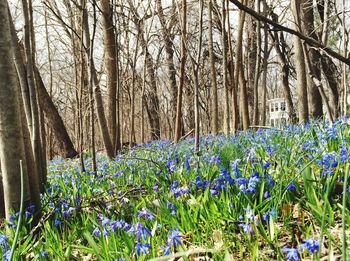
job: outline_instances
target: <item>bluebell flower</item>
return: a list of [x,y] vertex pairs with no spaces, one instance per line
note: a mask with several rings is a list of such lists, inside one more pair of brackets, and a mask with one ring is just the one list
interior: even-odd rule
[[114,261],[126,261],[126,259],[124,258],[118,258],[114,259]]
[[30,203],[29,207],[28,205],[28,211],[31,213],[33,213],[35,209],[35,205],[33,203]]
[[171,245],[167,244],[165,246],[160,249],[163,250],[163,254],[164,256],[169,255],[170,255],[171,251]]
[[9,246],[8,243],[8,239],[7,235],[3,234],[0,234],[0,246],[4,246],[2,247],[7,248]]
[[112,221],[109,226],[110,230],[114,232],[115,232],[119,229],[123,228],[125,223],[124,221]]
[[214,195],[218,195],[218,191],[214,189],[210,189],[210,191],[211,195],[216,196]]
[[62,223],[61,220],[57,219],[55,221],[55,226],[59,227],[61,224]]
[[266,199],[270,198],[270,194],[269,191],[266,191],[264,194],[264,198]]
[[239,224],[239,227],[242,227],[244,232],[244,233],[253,235],[254,233],[254,231],[251,225],[251,222],[249,222],[245,224]]
[[102,227],[106,227],[110,222],[110,219],[105,217],[104,219],[103,217],[102,223]]
[[287,188],[289,191],[293,191],[296,190],[296,187],[294,183],[293,182],[291,183],[287,186]]
[[137,255],[140,256],[141,254],[141,252],[145,254],[147,254],[149,249],[151,249],[151,248],[150,244],[146,243],[147,244],[143,244],[140,242],[138,242],[135,247]]
[[266,169],[270,167],[271,165],[271,163],[267,161],[268,162],[264,163],[263,168]]
[[269,213],[271,218],[276,219],[278,215],[276,209],[275,208],[271,208]]
[[63,212],[62,215],[63,218],[68,218],[76,209],[72,207],[69,207],[69,209]]
[[171,211],[171,215],[176,215],[176,213],[177,209],[175,205],[169,201],[167,201],[167,209],[168,207]]
[[80,204],[82,201],[80,196],[79,195],[75,198],[75,202],[78,204]]
[[168,236],[168,244],[173,246],[174,247],[174,251],[176,251],[176,248],[177,246],[182,244],[181,240],[181,236],[180,231],[177,227],[176,229],[170,229],[171,232],[170,233]]
[[48,257],[48,252],[46,251],[42,251],[41,253],[36,255],[36,257],[37,259],[41,258]]
[[136,235],[137,240],[139,241],[141,238],[145,240],[147,239],[147,236],[152,237],[151,231],[149,229],[139,222],[138,222],[131,226],[131,227],[128,232],[128,233],[132,235]]
[[138,218],[143,217],[148,220],[155,220],[155,218],[153,214],[154,213],[152,213],[146,208],[142,208],[142,210],[140,210],[137,214],[137,216]]
[[286,252],[287,254],[286,256],[287,260],[291,260],[298,261],[300,260],[300,257],[299,250],[294,248],[282,248],[281,250],[282,252]]
[[211,164],[219,165],[221,161],[221,159],[219,155],[216,155],[212,157],[210,161],[210,165]]
[[263,219],[266,223],[267,222],[270,220],[270,216],[269,213],[264,213],[263,215]]
[[30,218],[32,214],[31,212],[26,211],[25,214],[26,218]]
[[101,234],[100,228],[98,227],[97,227],[93,230],[92,234],[97,237],[99,237]]
[[176,198],[177,197],[178,197],[182,195],[188,195],[190,193],[190,189],[188,187],[184,186],[182,187],[180,187],[173,190],[173,192]]
[[185,162],[185,167],[187,174],[190,170],[190,165],[188,159],[186,159]]
[[110,235],[109,231],[108,231],[104,229],[103,232],[104,237],[105,236],[109,236]]
[[158,192],[159,190],[159,183],[157,182],[154,183],[156,184],[152,187],[153,191]]
[[3,255],[4,261],[9,261],[10,259],[11,254],[11,250],[7,250]]
[[315,240],[311,238],[310,238],[306,240],[305,239],[301,245],[300,243],[300,247],[303,249],[308,249],[312,254],[319,251],[319,241]]

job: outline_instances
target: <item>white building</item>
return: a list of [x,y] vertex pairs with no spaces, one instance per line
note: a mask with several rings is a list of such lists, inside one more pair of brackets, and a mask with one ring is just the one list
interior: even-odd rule
[[289,109],[285,98],[276,98],[274,99],[268,100],[269,108],[269,122],[271,127],[283,125],[287,123],[289,119]]

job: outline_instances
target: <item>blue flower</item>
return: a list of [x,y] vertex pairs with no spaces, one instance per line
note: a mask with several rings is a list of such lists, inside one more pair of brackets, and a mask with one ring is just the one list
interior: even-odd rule
[[8,261],[10,258],[11,254],[11,250],[7,250],[3,255],[4,259],[4,261]]
[[41,253],[36,255],[36,258],[39,259],[41,258],[48,257],[48,252],[46,251],[42,251]]
[[29,207],[28,205],[28,211],[31,213],[33,213],[35,209],[35,205],[33,203],[30,203]]
[[136,235],[136,237],[138,241],[142,238],[145,240],[147,239],[147,235],[148,236],[152,237],[151,231],[146,227],[142,224],[138,222],[131,226],[131,227],[128,232],[132,235]]
[[0,234],[0,245],[4,247],[5,248],[7,248],[9,246],[8,243],[8,239],[7,235],[3,234]]
[[242,227],[244,232],[244,233],[253,235],[254,233],[254,231],[252,227],[250,222],[249,222],[245,224],[239,224],[239,227]]
[[271,208],[270,211],[270,217],[274,219],[276,219],[278,215],[276,209],[275,208]]
[[113,221],[111,222],[109,227],[111,231],[115,232],[119,229],[123,228],[125,223],[124,221]]
[[146,243],[147,244],[141,244],[143,243],[138,242],[135,247],[137,255],[140,256],[142,251],[145,254],[147,254],[149,249],[151,249],[151,248],[150,244]]
[[57,219],[55,221],[55,226],[59,227],[61,224],[62,223],[61,220]]
[[31,212],[26,211],[25,214],[26,218],[30,218],[32,214]]
[[287,260],[291,260],[298,261],[300,260],[299,250],[294,248],[282,248],[281,250],[282,252],[286,252],[287,254],[286,256]]
[[163,254],[164,256],[169,255],[170,255],[171,249],[171,245],[167,244],[165,246],[160,249],[163,250],[164,253]]
[[177,227],[176,229],[170,229],[171,233],[168,236],[168,243],[169,245],[173,245],[174,249],[175,252],[177,246],[182,244],[181,240],[181,236],[180,231]]
[[264,215],[263,213],[263,220],[267,222],[271,219],[270,218],[269,213],[265,213]]
[[176,213],[177,209],[175,205],[169,201],[167,201],[167,209],[168,207],[171,211],[171,215],[176,215]]
[[214,189],[210,189],[211,196],[212,194],[214,196],[218,194],[218,191]]
[[190,170],[190,165],[188,160],[186,158],[185,163],[185,167],[187,174]]
[[99,237],[101,234],[100,228],[98,227],[97,227],[93,230],[92,234],[97,237]]
[[102,223],[102,227],[106,227],[110,222],[110,219],[108,218],[103,218]]
[[270,198],[270,194],[269,191],[266,191],[264,194],[264,198],[266,199]]
[[310,238],[306,240],[305,239],[301,245],[300,243],[300,247],[303,249],[307,249],[312,253],[318,252],[319,250],[319,241],[315,240],[311,238]]
[[291,183],[287,186],[287,188],[289,191],[293,191],[296,190],[296,187],[294,183],[293,182]]
[[137,214],[137,216],[138,218],[143,217],[148,220],[155,220],[155,218],[153,214],[154,213],[152,213],[146,208],[142,208],[142,210],[140,210]]

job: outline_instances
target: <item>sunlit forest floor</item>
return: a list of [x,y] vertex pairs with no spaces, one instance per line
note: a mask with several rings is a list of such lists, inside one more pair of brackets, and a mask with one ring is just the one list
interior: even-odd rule
[[[347,183],[350,163],[350,127],[345,121],[339,120],[334,124],[319,122],[306,125],[254,130],[238,133],[234,136],[201,136],[199,154],[193,152],[194,140],[190,137],[176,145],[172,141],[162,140],[146,143],[124,151],[111,161],[102,154],[98,154],[98,173],[91,172],[91,156],[85,154],[86,173],[81,173],[79,160],[65,160],[58,158],[50,162],[48,188],[42,198],[43,216],[36,228],[30,225],[33,215],[30,208],[25,211],[26,220],[20,231],[15,260],[20,256],[26,259],[43,260],[151,260],[242,260],[346,260],[345,255],[350,249],[344,242],[344,238],[350,239],[349,226],[350,187]],[[13,240],[17,219],[16,215],[6,223],[0,238],[0,244],[5,256]]]

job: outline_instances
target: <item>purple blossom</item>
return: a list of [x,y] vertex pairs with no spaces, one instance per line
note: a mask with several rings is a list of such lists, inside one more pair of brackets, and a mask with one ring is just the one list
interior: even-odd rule
[[137,255],[140,256],[141,254],[141,252],[145,254],[147,254],[149,249],[151,249],[151,248],[150,244],[146,243],[147,244],[143,244],[140,242],[138,242],[135,247]]
[[305,239],[301,245],[300,243],[300,247],[303,249],[307,249],[312,253],[318,252],[319,250],[319,241],[315,240],[311,238],[310,238],[306,240]]
[[266,191],[264,194],[264,198],[266,199],[270,198],[270,194],[269,191]]
[[154,213],[152,213],[146,208],[142,208],[142,210],[140,210],[137,214],[137,216],[138,218],[143,217],[148,220],[155,220],[155,218],[153,214]]
[[170,229],[171,232],[170,233],[168,236],[168,243],[169,245],[173,245],[174,249],[175,252],[177,246],[182,244],[181,240],[181,236],[180,231],[177,227],[176,229]]
[[288,190],[291,191],[297,190],[296,189],[296,187],[294,183],[290,183],[287,187]]
[[100,228],[98,227],[97,227],[93,230],[92,234],[97,237],[99,237],[101,234]]
[[239,224],[239,227],[242,227],[244,232],[244,233],[253,235],[254,233],[254,231],[251,225],[251,222],[249,222],[245,224]]
[[110,222],[110,219],[108,218],[103,218],[102,223],[102,227],[106,227]]
[[149,229],[139,222],[138,222],[131,226],[131,227],[128,232],[128,233],[132,235],[136,235],[137,240],[140,241],[141,238],[145,240],[147,239],[147,236],[152,237],[151,231]]
[[300,260],[299,250],[294,248],[282,248],[281,250],[282,252],[286,252],[287,254],[286,256],[287,260],[291,260],[298,261]]

